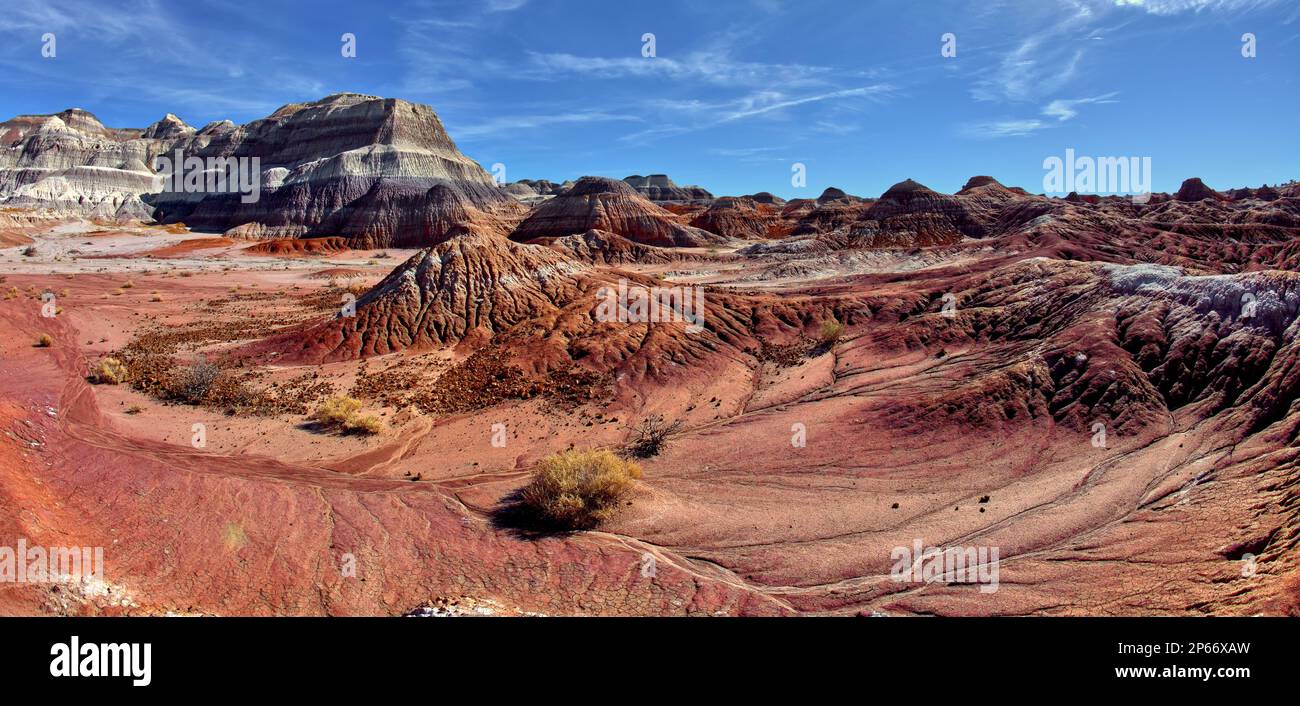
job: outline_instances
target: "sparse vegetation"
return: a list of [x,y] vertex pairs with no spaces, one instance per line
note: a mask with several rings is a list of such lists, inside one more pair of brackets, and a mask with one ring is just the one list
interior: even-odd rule
[[632,429],[633,433],[626,450],[629,455],[639,458],[648,458],[656,455],[660,452],[668,437],[680,430],[682,424],[682,420],[676,420],[670,423],[665,421],[661,415],[653,415],[641,421],[637,426]]
[[345,424],[345,430],[352,433],[367,435],[375,435],[383,432],[383,423],[376,415],[356,415]]
[[371,435],[380,433],[383,428],[382,421],[376,416],[359,414],[362,404],[358,399],[342,395],[329,398],[319,406],[310,418],[326,428],[355,434]]
[[194,364],[174,377],[170,384],[172,396],[190,404],[202,404],[207,398],[209,393],[220,374],[219,368],[211,363],[201,361]]
[[313,420],[320,422],[326,426],[341,426],[361,409],[362,404],[358,399],[340,395],[328,399],[319,406],[311,416]]
[[116,385],[128,381],[128,370],[125,364],[119,358],[107,357],[100,360],[91,373],[90,378],[91,382],[98,384],[107,384]]
[[129,280],[122,285],[122,289],[130,289],[134,287],[135,286],[133,282],[134,281]]
[[818,340],[819,346],[824,349],[829,349],[839,342],[844,332],[845,328],[844,324],[835,319],[830,319],[822,324],[820,335]]
[[38,251],[34,245],[29,245],[21,251],[21,254],[26,257],[32,257],[36,255]]
[[622,458],[607,450],[571,450],[546,457],[538,463],[531,481],[520,493],[520,508],[534,521],[546,527],[567,530],[590,529],[611,517],[622,500],[642,475],[642,470],[637,463]]
[[41,333],[34,344],[34,347],[45,348],[53,346],[53,339],[49,334]]

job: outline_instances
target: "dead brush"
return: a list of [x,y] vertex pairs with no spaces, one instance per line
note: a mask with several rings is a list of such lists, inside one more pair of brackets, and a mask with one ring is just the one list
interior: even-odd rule
[[196,405],[201,404],[206,401],[210,391],[220,375],[220,371],[218,367],[208,362],[200,361],[175,375],[168,381],[167,388],[171,396],[186,403]]
[[630,456],[638,458],[649,458],[658,454],[666,443],[668,438],[680,430],[683,425],[681,419],[669,423],[660,415],[653,415],[644,419],[634,427],[629,427],[632,432],[631,438],[625,447],[626,453]]

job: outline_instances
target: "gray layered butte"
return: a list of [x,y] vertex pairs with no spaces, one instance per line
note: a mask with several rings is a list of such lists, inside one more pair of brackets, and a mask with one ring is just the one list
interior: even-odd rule
[[[220,120],[196,131],[171,114],[143,130],[107,129],[87,111],[73,110],[47,116],[21,116],[0,124],[0,205],[53,209],[69,214],[100,218],[148,219],[251,238],[344,237],[352,247],[425,246],[439,243],[458,225],[508,233],[525,209],[495,185],[489,173],[458,150],[431,107],[401,100],[340,93],[312,103],[286,105],[267,117],[242,125]],[[259,160],[260,197],[250,203],[235,190],[188,193],[169,189],[166,180],[155,173],[155,157],[172,157],[179,149],[185,158]]]

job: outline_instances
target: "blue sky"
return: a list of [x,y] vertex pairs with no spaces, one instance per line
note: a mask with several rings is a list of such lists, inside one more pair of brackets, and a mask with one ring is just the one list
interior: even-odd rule
[[[658,0],[642,3],[576,0],[430,0],[390,3],[201,1],[7,0],[0,21],[0,116],[84,107],[113,127],[143,127],[170,111],[197,127],[217,118],[246,123],[283,105],[348,90],[432,104],[462,150],[485,166],[503,163],[509,179],[664,173],[723,195],[770,191],[786,197],[815,196],[828,185],[871,197],[906,177],[950,193],[976,173],[1041,192],[1044,159],[1072,147],[1079,155],[1151,157],[1154,190],[1167,192],[1192,175],[1220,189],[1300,178],[1300,3],[1293,0],[989,0],[978,2],[903,0]],[[357,36],[357,57],[342,58],[340,36],[347,31]],[[791,186],[791,164],[807,167],[807,187]],[[43,33],[56,35],[57,57],[41,57]],[[956,57],[940,56],[943,34],[956,36]],[[1256,36],[1256,57],[1242,57],[1242,34]],[[655,34],[655,58],[641,55],[645,33]]]

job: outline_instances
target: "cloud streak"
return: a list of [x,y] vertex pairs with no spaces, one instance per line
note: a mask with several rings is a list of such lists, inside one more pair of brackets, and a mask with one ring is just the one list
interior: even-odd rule
[[595,123],[600,122],[641,122],[641,118],[635,116],[615,114],[601,111],[538,115],[525,115],[501,117],[454,127],[449,130],[459,139],[470,140],[506,133],[516,133],[554,125]]
[[1073,99],[1059,99],[1051,101],[1042,111],[1044,115],[1055,118],[1059,121],[1067,121],[1078,115],[1077,106],[1092,104],[1108,104],[1118,102],[1112,99],[1117,95],[1116,91],[1103,95],[1089,98]]

